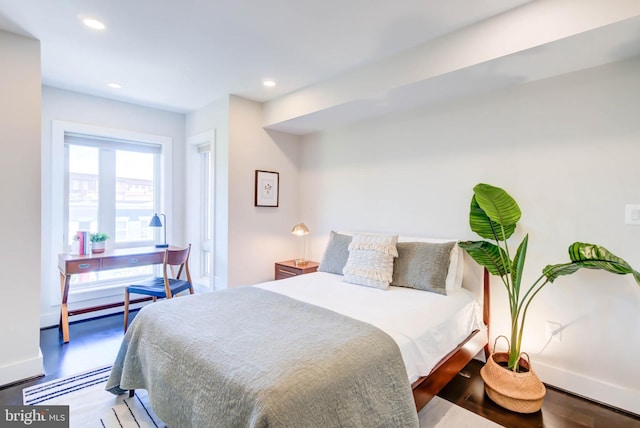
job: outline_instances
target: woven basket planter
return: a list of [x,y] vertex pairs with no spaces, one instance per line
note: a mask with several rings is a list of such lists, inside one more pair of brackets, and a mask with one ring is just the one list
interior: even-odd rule
[[522,372],[514,372],[499,364],[508,362],[509,354],[505,352],[494,352],[480,372],[485,385],[485,391],[489,398],[497,404],[509,410],[520,413],[533,413],[540,410],[546,393],[546,388],[531,368],[529,361],[521,357],[519,362]]

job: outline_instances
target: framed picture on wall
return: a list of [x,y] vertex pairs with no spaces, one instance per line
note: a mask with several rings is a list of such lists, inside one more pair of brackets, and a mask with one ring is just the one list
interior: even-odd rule
[[254,202],[255,206],[266,207],[278,207],[279,201],[279,173],[277,172],[257,170],[255,172],[255,200]]

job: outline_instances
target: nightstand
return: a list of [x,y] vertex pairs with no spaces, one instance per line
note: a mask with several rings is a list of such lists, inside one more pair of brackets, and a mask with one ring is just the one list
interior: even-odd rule
[[317,262],[309,261],[304,265],[296,266],[295,260],[286,260],[288,261],[275,262],[275,280],[278,280],[300,275],[316,272],[319,265]]

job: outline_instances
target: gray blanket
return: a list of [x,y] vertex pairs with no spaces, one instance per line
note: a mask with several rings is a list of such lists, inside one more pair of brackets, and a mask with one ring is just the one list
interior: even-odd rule
[[418,427],[418,420],[410,385],[398,346],[388,335],[375,327],[325,309],[254,287],[241,287],[206,294],[186,296],[151,304],[140,311],[125,336],[106,387],[117,395],[129,389],[147,389],[154,412],[172,428],[201,427]]

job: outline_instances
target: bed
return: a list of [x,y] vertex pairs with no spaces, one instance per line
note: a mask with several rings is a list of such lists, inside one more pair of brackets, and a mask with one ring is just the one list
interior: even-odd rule
[[[487,349],[488,294],[487,275],[452,243],[448,250],[439,247],[447,240],[423,240],[364,234],[349,235],[332,232],[318,272],[281,280],[173,299],[149,305],[139,312],[125,336],[106,388],[115,394],[137,389],[147,389],[154,412],[170,426],[417,426],[417,412],[479,352]],[[439,271],[423,288],[424,269]],[[433,265],[435,247],[441,260]],[[428,288],[437,281],[437,291]]]

